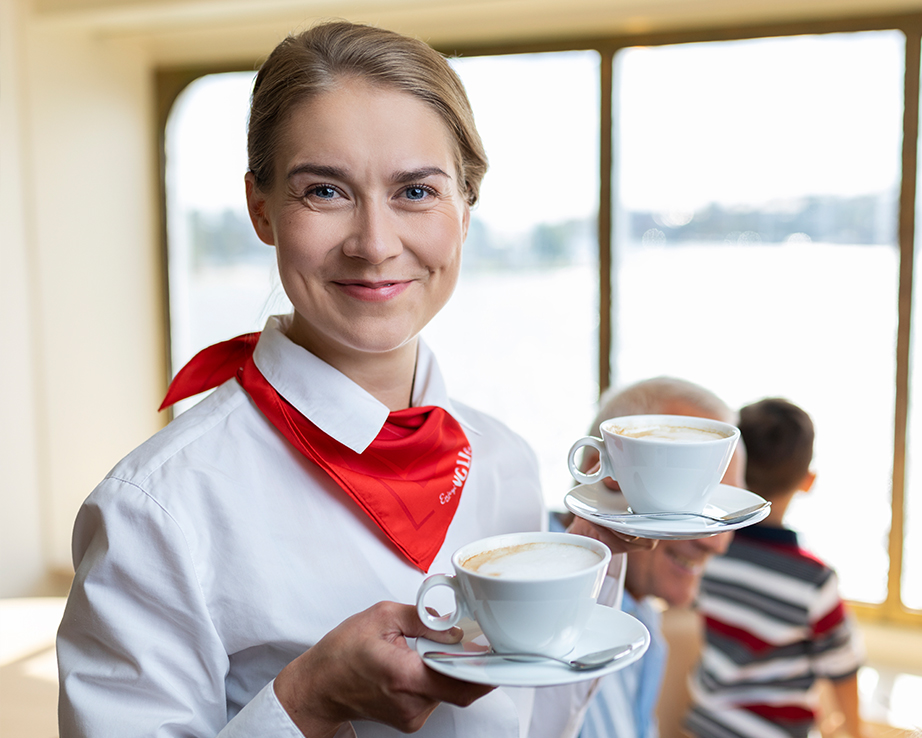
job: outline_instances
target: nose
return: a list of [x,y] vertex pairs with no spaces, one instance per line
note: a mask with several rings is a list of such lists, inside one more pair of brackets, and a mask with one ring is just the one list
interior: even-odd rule
[[734,533],[729,531],[697,540],[698,545],[705,549],[711,554],[724,554],[731,543]]
[[372,264],[380,264],[403,251],[403,244],[397,226],[396,217],[387,207],[373,202],[361,202],[354,212],[350,229],[343,246],[343,251],[347,256],[364,260]]

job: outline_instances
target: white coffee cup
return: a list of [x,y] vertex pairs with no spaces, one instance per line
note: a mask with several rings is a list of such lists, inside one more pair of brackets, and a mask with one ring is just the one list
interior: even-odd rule
[[[685,416],[661,415],[637,415],[613,418],[602,423],[600,427],[602,438],[585,437],[574,443],[569,452],[568,465],[573,477],[584,485],[593,483],[610,476],[617,481],[631,510],[636,513],[685,511],[701,512],[720,483],[740,438],[740,431],[735,426],[715,420]],[[587,445],[599,453],[601,467],[593,475],[580,472],[576,459],[578,451]]]
[[[520,532],[501,535],[479,540],[458,549],[452,556],[454,575],[436,574],[425,579],[417,593],[417,611],[422,621],[433,630],[448,630],[466,616],[475,619],[495,652],[528,652],[561,657],[573,649],[584,630],[598,597],[611,557],[608,547],[596,540],[582,536],[553,532]],[[440,586],[451,587],[457,608],[446,616],[436,616],[426,610],[425,601],[427,591]]]

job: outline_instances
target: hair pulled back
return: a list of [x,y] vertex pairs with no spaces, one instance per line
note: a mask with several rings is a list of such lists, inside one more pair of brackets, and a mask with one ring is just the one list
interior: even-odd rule
[[481,181],[487,169],[487,158],[475,124],[470,104],[461,81],[443,56],[421,41],[385,29],[335,20],[317,25],[297,35],[290,35],[277,46],[261,66],[256,78],[252,94],[248,127],[248,167],[261,191],[269,191],[273,184],[275,159],[283,126],[295,107],[333,89],[344,80],[352,78],[411,94],[431,107],[445,123],[456,143],[456,162],[462,193],[470,206],[477,202]]

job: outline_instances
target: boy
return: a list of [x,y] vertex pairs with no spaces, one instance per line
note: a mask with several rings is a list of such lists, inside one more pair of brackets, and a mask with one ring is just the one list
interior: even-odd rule
[[709,562],[702,585],[700,608],[705,621],[705,642],[699,666],[690,683],[692,704],[685,727],[698,738],[806,738],[816,723],[816,682],[819,677],[831,680],[847,732],[857,738],[863,735],[858,708],[857,672],[862,660],[857,634],[839,595],[835,572],[799,546],[796,533],[782,525],[785,512],[796,493],[809,491],[816,476],[810,469],[813,453],[814,429],[810,417],[802,409],[782,399],[766,399],[741,409],[739,425],[747,453],[746,481],[749,489],[772,502],[771,514],[760,524],[738,530],[727,552]]

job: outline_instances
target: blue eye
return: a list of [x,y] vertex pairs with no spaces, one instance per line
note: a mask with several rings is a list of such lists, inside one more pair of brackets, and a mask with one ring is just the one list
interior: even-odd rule
[[411,186],[406,189],[405,192],[406,197],[411,200],[421,200],[431,193],[426,188],[419,186]]
[[325,185],[318,185],[310,190],[308,194],[309,194],[322,199],[333,199],[336,195],[336,191],[333,187]]

